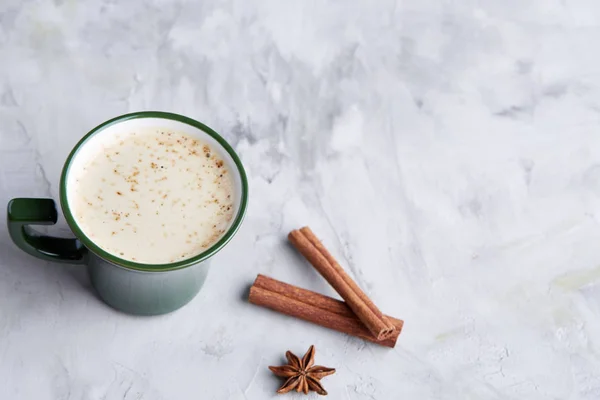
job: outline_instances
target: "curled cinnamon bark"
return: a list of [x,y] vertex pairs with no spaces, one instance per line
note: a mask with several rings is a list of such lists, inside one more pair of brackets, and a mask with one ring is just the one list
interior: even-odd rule
[[332,286],[345,301],[348,306],[377,340],[382,340],[391,336],[394,332],[396,328],[382,313],[344,270],[308,227],[304,227],[299,230],[294,230],[288,235],[288,239],[296,248]]
[[259,274],[250,290],[249,301],[254,304],[331,329],[382,345],[393,348],[403,327],[403,321],[389,316],[384,317],[395,326],[393,333],[383,340],[378,340],[366,327],[348,306],[346,303],[318,293],[291,285]]

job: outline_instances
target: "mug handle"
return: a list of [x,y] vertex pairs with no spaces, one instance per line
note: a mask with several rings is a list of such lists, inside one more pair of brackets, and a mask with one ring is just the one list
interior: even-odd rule
[[54,199],[14,198],[7,205],[7,221],[9,233],[14,243],[25,252],[38,258],[49,261],[78,264],[84,264],[86,260],[88,251],[78,239],[72,238],[62,238],[43,235],[28,225],[54,225],[58,219]]

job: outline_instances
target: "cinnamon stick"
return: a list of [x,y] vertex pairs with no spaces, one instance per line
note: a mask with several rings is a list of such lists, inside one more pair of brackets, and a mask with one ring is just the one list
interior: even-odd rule
[[346,303],[318,293],[297,287],[259,274],[250,290],[249,301],[254,304],[331,329],[354,336],[388,347],[394,347],[403,326],[403,321],[386,315],[386,318],[394,325],[395,329],[393,333],[382,341],[375,338],[349,307]]
[[369,298],[343,269],[335,259],[327,250],[308,227],[304,227],[299,230],[294,230],[288,235],[288,239],[296,248],[315,268],[332,286],[340,295],[358,318],[359,318],[377,340],[381,340],[394,334],[395,327],[381,312]]

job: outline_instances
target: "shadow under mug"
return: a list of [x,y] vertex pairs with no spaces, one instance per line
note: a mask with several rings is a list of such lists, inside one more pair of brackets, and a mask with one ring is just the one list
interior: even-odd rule
[[[240,159],[229,144],[213,130],[198,121],[176,114],[161,112],[136,112],[114,118],[96,127],[81,139],[71,152],[65,163],[60,179],[60,203],[65,218],[76,238],[61,238],[43,235],[35,230],[31,225],[54,225],[58,219],[54,201],[50,199],[17,198],[10,201],[7,208],[7,222],[10,235],[15,244],[25,252],[44,260],[87,265],[92,285],[104,302],[118,310],[136,315],[156,315],[171,312],[185,305],[198,293],[206,278],[211,258],[231,240],[241,225],[246,209],[248,197],[248,187],[246,175]],[[70,172],[82,167],[86,152],[100,143],[108,135],[141,127],[156,127],[170,129],[196,137],[218,150],[233,176],[234,186],[234,216],[227,230],[219,240],[203,252],[193,257],[168,264],[144,264],[122,259],[101,249],[78,226],[70,208],[67,188],[70,184]]]

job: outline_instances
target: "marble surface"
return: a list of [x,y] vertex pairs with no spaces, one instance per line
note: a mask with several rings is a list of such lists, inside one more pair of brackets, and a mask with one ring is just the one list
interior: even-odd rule
[[[274,393],[280,383],[266,368],[281,362],[285,349],[300,353],[315,343],[318,363],[338,368],[336,374],[323,380],[331,399],[554,399],[591,400],[600,398],[600,175],[600,3],[595,0],[366,1],[86,1],[0,1],[0,204],[14,197],[57,197],[59,173],[66,155],[79,138],[100,122],[126,112],[151,109],[178,112],[207,123],[231,142],[243,159],[250,179],[251,199],[245,224],[231,244],[217,255],[205,288],[188,306],[168,316],[135,318],[110,309],[94,296],[83,268],[41,262],[15,249],[4,229],[0,230],[0,398],[13,400],[254,399],[278,398]],[[328,294],[334,292],[284,241],[287,232],[306,223],[316,231],[384,311],[407,321],[397,347],[391,351],[247,304],[246,290],[258,272]],[[68,234],[63,221],[50,231]]]

